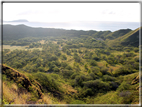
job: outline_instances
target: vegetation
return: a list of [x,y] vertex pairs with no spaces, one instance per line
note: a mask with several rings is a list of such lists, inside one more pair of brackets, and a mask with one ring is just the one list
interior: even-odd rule
[[[122,29],[114,32],[108,31],[82,31],[72,30],[54,29],[32,28],[22,25],[13,26],[11,25],[4,25],[4,29],[3,42],[4,45],[9,45],[9,47],[3,47],[3,64],[2,68],[3,86],[3,104],[70,104],[139,104],[139,47],[138,38],[133,38],[138,36],[138,32],[141,28],[134,30],[126,29]],[[10,49],[10,45],[15,47],[12,49]],[[12,32],[16,29],[20,29],[14,32]]]

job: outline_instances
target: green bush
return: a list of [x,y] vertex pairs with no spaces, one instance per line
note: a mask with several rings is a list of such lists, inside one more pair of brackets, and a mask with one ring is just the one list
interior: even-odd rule
[[102,80],[105,81],[115,81],[116,79],[117,78],[107,75],[103,75]]
[[83,85],[84,87],[83,82],[88,81],[94,79],[90,76],[84,75],[78,75],[75,77],[74,84],[75,85],[77,85],[83,87]]
[[99,79],[99,76],[95,74],[92,72],[88,75],[91,75],[89,76],[93,78],[93,80],[98,79]]
[[68,64],[64,62],[63,62],[60,64],[62,65],[60,66],[65,68]]
[[61,55],[61,59],[63,60],[67,60],[67,59],[66,55]]
[[49,91],[60,91],[60,84],[52,77],[51,76],[44,73],[39,72],[34,74],[33,73],[34,78],[45,88]]
[[58,67],[56,65],[53,69],[54,72],[59,72],[60,71]]
[[97,66],[97,62],[95,60],[91,60],[90,63],[91,66]]
[[71,70],[72,70],[72,68],[69,64],[67,67],[66,65],[66,69]]
[[71,79],[75,79],[76,76],[80,74],[75,72],[71,75]]
[[133,69],[131,65],[127,65],[123,66],[118,69],[113,73],[115,75],[113,76],[117,76],[129,74],[136,72],[137,71]]
[[117,88],[118,91],[122,91],[127,90],[130,88],[130,84],[128,84],[128,83],[124,81],[125,82],[120,83],[122,84]]
[[100,71],[103,75],[107,75],[105,74],[110,75],[112,75],[108,72],[108,68],[104,67],[101,67]]
[[66,78],[70,78],[73,73],[73,71],[72,70],[64,69],[62,71],[62,75]]
[[104,92],[110,90],[111,86],[110,88],[109,83],[101,81],[102,80],[97,79],[96,80],[92,80],[85,82],[83,82],[84,86],[88,88],[90,88],[95,92]]

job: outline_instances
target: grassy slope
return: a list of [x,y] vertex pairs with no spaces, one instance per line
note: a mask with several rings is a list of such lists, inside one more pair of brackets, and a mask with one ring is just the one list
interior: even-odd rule
[[[138,42],[137,40],[139,39],[137,37],[139,36],[139,32],[140,28],[138,28],[136,29],[131,31],[124,35],[117,38],[113,40],[108,40],[107,42],[108,46],[120,46],[125,45],[123,46],[128,45],[126,46],[131,45],[133,45],[131,43],[134,39],[132,38],[136,38],[135,41]],[[134,45],[136,46],[139,44],[137,43]],[[124,42],[127,42],[127,44],[124,44]]]
[[[3,103],[6,104],[66,104],[66,102],[62,100],[62,101],[55,97],[54,97],[53,93],[48,91],[46,92],[43,91],[43,86],[39,85],[41,84],[32,78],[31,80],[31,74],[27,73],[25,74],[21,73],[18,71],[12,68],[5,65],[3,65]],[[70,86],[64,82],[61,84],[61,88],[64,92],[64,94],[68,95],[72,93],[76,93],[76,90],[75,90]],[[25,80],[29,81],[27,83],[31,83],[30,87],[29,85],[28,87],[26,83],[25,82]],[[39,97],[39,91],[41,95]]]

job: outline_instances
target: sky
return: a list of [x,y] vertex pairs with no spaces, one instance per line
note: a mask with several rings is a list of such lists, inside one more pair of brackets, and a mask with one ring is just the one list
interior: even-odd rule
[[[29,22],[28,24],[31,26],[50,27],[60,28],[75,29],[93,29],[92,23],[96,24],[96,28],[97,30],[97,25],[101,26],[101,24],[103,28],[103,23],[110,22],[116,22],[135,23],[134,25],[140,23],[140,4],[138,3],[3,3],[3,20],[6,21],[18,20],[21,19],[28,20]],[[96,23],[96,22],[100,22],[100,24]]]

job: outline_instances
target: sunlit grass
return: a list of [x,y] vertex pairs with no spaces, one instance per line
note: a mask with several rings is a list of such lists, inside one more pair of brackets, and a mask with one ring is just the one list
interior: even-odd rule
[[32,48],[26,49],[29,47],[27,46],[15,46],[7,45],[3,45],[3,49],[10,49],[10,51],[17,50],[15,49],[22,50],[32,50],[37,49],[41,51],[43,49],[41,48]]

